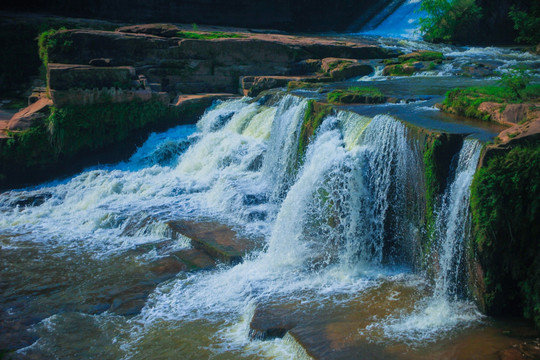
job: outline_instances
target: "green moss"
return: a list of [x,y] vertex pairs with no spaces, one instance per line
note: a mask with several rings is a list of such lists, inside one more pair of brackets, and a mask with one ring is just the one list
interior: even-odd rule
[[414,71],[415,70],[410,70],[409,71],[410,67],[405,67],[402,65],[407,65],[409,64],[406,63],[402,64],[390,65],[385,68],[385,75],[392,76],[411,76]]
[[188,39],[210,40],[214,39],[223,38],[245,38],[246,36],[241,34],[224,32],[216,31],[210,32],[180,31],[178,33],[178,37]]
[[372,87],[350,87],[346,90],[335,90],[329,93],[327,97],[328,102],[336,104],[359,103],[380,103],[385,101],[385,97],[379,89]]
[[322,120],[332,112],[332,108],[331,106],[318,103],[314,100],[309,100],[305,113],[302,125],[298,144],[297,159],[298,168],[303,164],[305,153],[311,139],[322,122]]
[[67,52],[72,48],[73,42],[71,39],[71,32],[62,32],[62,30],[66,30],[65,26],[59,29],[50,29],[39,34],[38,39],[38,52],[39,56],[43,63],[46,68],[49,62],[49,52]]
[[435,51],[420,51],[414,52],[409,54],[401,55],[398,59],[400,63],[411,63],[419,61],[442,61],[444,57],[443,53]]
[[453,158],[461,149],[463,142],[462,136],[458,135],[443,133],[433,133],[428,135],[425,144],[423,155],[425,192],[425,199],[426,203],[425,210],[425,224],[426,234],[422,241],[423,259],[423,266],[429,268],[430,254],[432,253],[435,227],[436,212],[440,205],[441,197],[447,185]]
[[436,154],[439,150],[442,144],[442,143],[437,137],[426,143],[423,159],[424,165],[424,171],[426,191],[426,223],[430,234],[433,227],[435,215],[434,214],[438,195],[441,191],[440,182],[438,175],[440,171],[438,168],[441,164],[436,161]]
[[52,107],[49,117],[41,123],[25,131],[9,133],[13,137],[7,141],[0,142],[0,174],[4,175],[4,179],[13,176],[15,172],[22,174],[28,171],[39,171],[48,167],[73,158],[82,153],[95,151],[106,146],[126,140],[133,132],[164,120],[188,116],[188,110],[171,108],[156,100],[144,102],[136,101],[124,103],[110,103],[91,105],[72,105],[59,108]]
[[315,90],[320,88],[325,85],[325,83],[317,82],[312,82],[314,83],[309,82],[297,81],[289,81],[287,86],[287,90],[290,91],[298,89],[311,89]]
[[333,62],[331,62],[328,66],[327,74],[328,73],[329,73],[335,69],[345,67],[345,66],[353,63],[352,61],[344,60],[337,60]]
[[540,149],[540,145],[537,143],[520,145],[507,152],[493,153],[486,163],[475,175],[471,188],[471,199],[472,219],[474,230],[474,245],[481,264],[488,277],[485,284],[486,288],[484,299],[488,313],[495,314],[511,314],[517,311],[540,327]]

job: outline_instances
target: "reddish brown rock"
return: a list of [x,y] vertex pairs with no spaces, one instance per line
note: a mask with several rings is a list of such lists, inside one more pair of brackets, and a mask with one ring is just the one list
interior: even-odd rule
[[38,121],[42,120],[48,115],[48,111],[49,107],[53,104],[52,100],[45,98],[40,99],[14,115],[9,122],[7,128],[10,130],[25,130],[29,128],[33,125]]
[[368,75],[373,72],[373,68],[369,65],[359,63],[358,60],[353,59],[335,58],[326,58],[322,60],[321,70],[326,73],[334,80],[343,80],[349,78]]
[[176,37],[181,29],[177,26],[172,24],[144,24],[142,25],[138,25],[126,26],[116,29],[116,32],[146,34],[164,37]]
[[534,119],[540,117],[540,104],[525,103],[523,104],[503,104],[491,102],[485,102],[479,105],[479,111],[485,112],[490,114],[491,120],[504,124],[509,125],[517,124],[523,121]]
[[241,91],[244,96],[256,96],[264,90],[281,87],[285,87],[291,81],[316,82],[323,82],[331,79],[327,78],[315,76],[244,76],[240,78],[240,83]]
[[214,259],[221,261],[228,264],[234,264],[242,262],[242,258],[246,253],[260,247],[260,239],[248,239],[237,236],[237,233],[228,226],[212,222],[206,223],[202,222],[184,221],[172,221],[167,224],[173,233],[173,237],[179,234],[188,237],[195,248],[204,252]]

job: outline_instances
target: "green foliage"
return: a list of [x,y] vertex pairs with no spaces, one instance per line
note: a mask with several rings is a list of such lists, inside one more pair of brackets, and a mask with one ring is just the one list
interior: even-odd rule
[[479,20],[482,16],[480,7],[475,2],[475,0],[423,0],[419,10],[425,11],[427,16],[419,19],[420,30],[424,35],[424,40],[435,42],[452,42],[459,30],[474,22]]
[[531,8],[526,12],[520,10],[513,5],[508,15],[514,23],[514,29],[518,31],[519,35],[516,39],[516,42],[534,45],[540,43],[540,2],[532,2]]
[[43,63],[46,69],[49,59],[49,54],[56,51],[59,52],[68,52],[71,48],[73,44],[70,33],[60,32],[67,29],[64,26],[59,29],[50,29],[41,33],[38,37],[38,46],[39,56]]
[[474,243],[483,268],[490,275],[489,282],[486,282],[486,304],[490,313],[510,312],[514,309],[520,310],[519,304],[522,304],[523,315],[540,326],[540,152],[540,147],[537,143],[518,146],[505,153],[497,153],[490,157],[486,164],[475,175],[471,188],[471,198],[472,220],[474,231]]
[[374,87],[350,87],[346,90],[335,90],[329,93],[327,97],[328,102],[336,104],[359,103],[377,103],[384,102],[385,98],[381,91]]
[[313,100],[309,100],[305,113],[301,129],[297,154],[297,163],[299,168],[304,160],[304,156],[311,139],[322,122],[322,120],[332,112],[332,107],[328,105],[323,105]]
[[244,38],[247,36],[239,34],[215,31],[211,32],[200,32],[180,31],[178,33],[178,37],[188,39],[210,40],[214,39],[223,38]]
[[502,104],[511,103],[521,103],[525,101],[534,101],[540,98],[540,85],[527,85],[528,81],[523,78],[515,78],[510,75],[500,83],[506,86],[493,86],[473,87],[462,89],[454,89],[447,92],[442,106],[447,110],[461,115],[486,121],[491,121],[490,114],[477,110],[481,103],[489,101]]
[[57,154],[73,155],[82,150],[93,150],[118,141],[124,140],[132,130],[143,128],[148,124],[156,121],[166,115],[167,107],[158,101],[140,102],[135,101],[126,103],[113,103],[77,106],[72,105],[61,108],[53,108],[47,123],[51,142]]
[[527,87],[529,85],[531,76],[523,69],[511,69],[507,72],[502,74],[499,82],[502,86],[507,88],[511,90],[517,99],[523,99],[522,93]]
[[[49,166],[58,164],[59,159],[65,161],[73,158],[84,151],[93,151],[124,140],[135,131],[168,118],[177,118],[179,114],[175,113],[167,106],[156,100],[144,102],[136,101],[124,103],[110,103],[91,105],[72,105],[59,108],[52,108],[51,113],[47,119],[38,125],[24,131],[11,133],[12,139],[0,143],[0,176],[5,178],[16,169],[19,174],[29,170],[38,171]],[[190,116],[185,110],[182,116]]]

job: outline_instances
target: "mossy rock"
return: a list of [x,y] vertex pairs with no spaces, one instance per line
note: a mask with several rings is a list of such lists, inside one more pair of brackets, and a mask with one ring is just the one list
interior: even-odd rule
[[329,93],[327,97],[328,102],[335,104],[348,104],[355,103],[370,104],[383,103],[386,101],[386,97],[384,96],[380,90],[374,87],[351,87],[345,90],[335,90]]
[[310,142],[324,118],[333,112],[332,106],[318,102],[314,100],[309,100],[305,113],[302,125],[298,144],[297,159],[297,167],[300,168],[304,161],[305,153]]
[[534,322],[540,328],[540,141],[519,145],[511,149],[492,147],[487,150],[482,166],[475,175],[471,188],[471,201],[473,232],[473,247],[484,273],[483,281],[485,290],[482,296],[482,304],[486,312],[493,315],[520,315]]
[[440,52],[425,50],[420,50],[408,54],[400,55],[397,59],[402,63],[413,60],[414,61],[434,61],[443,60],[444,58],[443,54]]

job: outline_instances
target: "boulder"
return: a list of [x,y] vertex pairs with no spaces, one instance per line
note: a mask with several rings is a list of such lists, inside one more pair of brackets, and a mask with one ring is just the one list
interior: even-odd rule
[[177,26],[172,24],[144,24],[142,25],[138,25],[126,26],[116,29],[116,32],[130,33],[145,34],[153,35],[163,37],[176,37],[181,29]]
[[45,98],[44,97],[33,103],[24,109],[16,113],[11,119],[8,124],[7,128],[10,130],[26,130],[33,126],[33,125],[47,117],[49,108],[53,103],[51,99]]
[[524,141],[536,141],[540,140],[540,115],[534,119],[521,124],[517,124],[508,129],[501,132],[498,136],[501,145],[511,144],[515,144],[520,143]]
[[417,70],[416,66],[413,64],[395,64],[393,65],[386,65],[383,70],[383,76],[409,76],[415,73]]
[[65,90],[77,88],[81,88],[86,89],[115,87],[120,88],[127,88],[131,86],[132,80],[135,76],[135,69],[129,66],[109,67],[98,67],[86,65],[77,65],[48,63],[48,84],[50,89],[59,90]]
[[470,77],[485,77],[494,75],[495,71],[499,66],[503,64],[502,62],[491,62],[485,61],[483,62],[477,62],[465,64],[461,67],[462,75]]
[[294,64],[291,70],[292,73],[300,75],[312,74],[321,71],[322,60],[318,59],[307,59],[298,62]]
[[526,120],[540,117],[540,104],[522,103],[524,104],[504,104],[493,102],[484,102],[479,105],[478,110],[481,112],[488,113],[492,121],[507,125],[514,125]]
[[349,78],[368,75],[373,72],[373,68],[369,65],[359,63],[358,60],[353,59],[335,58],[323,58],[322,61],[321,70],[326,73],[335,80],[343,80]]

